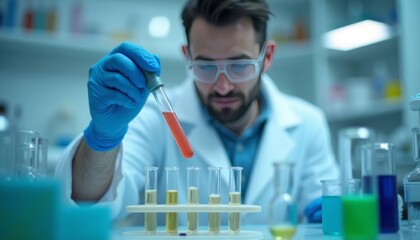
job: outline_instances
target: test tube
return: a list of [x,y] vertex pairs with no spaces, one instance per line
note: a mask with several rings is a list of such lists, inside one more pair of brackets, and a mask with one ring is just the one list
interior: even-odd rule
[[[188,185],[187,194],[187,204],[199,204],[199,178],[200,168],[198,167],[187,167],[187,187]],[[187,213],[187,231],[190,233],[196,233],[198,228],[198,213],[196,212],[191,212]]]
[[[156,205],[157,203],[157,173],[158,167],[151,166],[145,168],[146,181],[145,182],[145,205]],[[145,227],[145,231],[148,233],[155,233],[156,231],[157,222],[156,213],[145,213],[145,222],[144,220]]]
[[193,151],[185,134],[182,129],[180,124],[167,96],[163,88],[163,84],[160,78],[155,74],[147,71],[143,71],[144,74],[147,80],[147,87],[149,91],[153,93],[154,98],[160,107],[163,115],[167,123],[178,146],[181,152],[185,158],[191,158],[193,155]]
[[[221,197],[220,194],[220,189],[221,171],[222,167],[208,167],[209,175],[209,204],[220,204]],[[212,234],[216,234],[220,233],[220,213],[216,212],[212,213],[208,213],[208,219],[209,233]]]
[[[240,205],[241,203],[241,179],[242,167],[230,167],[229,170],[229,205]],[[229,213],[228,224],[229,232],[234,233],[238,233],[240,230],[240,213],[238,212],[232,212],[234,213]]]
[[[178,203],[178,176],[179,168],[177,167],[166,167],[166,204],[169,205],[177,205]],[[176,234],[178,230],[178,217],[176,212],[170,212],[166,213],[166,232],[169,234]]]

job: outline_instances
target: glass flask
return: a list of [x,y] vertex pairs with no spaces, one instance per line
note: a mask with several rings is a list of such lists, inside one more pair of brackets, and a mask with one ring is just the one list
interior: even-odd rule
[[[417,162],[417,165],[414,170],[413,170],[406,175],[403,180],[404,189],[405,201],[407,205],[408,228],[418,230],[420,230],[420,128],[417,127],[412,129],[412,148],[414,161]],[[419,126],[420,124],[420,92],[415,96],[414,96],[410,102],[410,109],[414,111],[419,111]]]
[[298,222],[297,209],[297,205],[295,201],[292,196],[291,192],[293,188],[293,164],[286,162],[278,162],[273,164],[274,170],[274,195],[270,202],[269,217],[269,225],[270,231],[275,240],[286,240],[291,239],[295,235]]
[[417,163],[417,165],[414,170],[413,170],[406,175],[403,180],[404,187],[405,201],[407,204],[407,213],[408,227],[411,229],[420,230],[420,128],[413,128],[412,132],[413,148],[414,159]]

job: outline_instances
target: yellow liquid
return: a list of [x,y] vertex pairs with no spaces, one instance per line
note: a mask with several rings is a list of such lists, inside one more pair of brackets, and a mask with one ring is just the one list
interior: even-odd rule
[[[166,232],[172,234],[176,234],[178,229],[178,222],[177,213],[172,212],[168,212],[167,214],[166,212]],[[166,204],[169,205],[177,205],[178,203],[178,192],[175,190],[168,190],[166,196]]]
[[[229,213],[228,225],[230,233],[238,233],[240,230],[240,213],[235,213]],[[239,192],[230,192],[229,195],[229,205],[240,205],[241,203],[241,193]]]
[[[209,230],[210,234],[216,234],[220,233],[220,213],[209,213],[208,218]],[[209,204],[220,204],[220,195],[218,194],[211,194],[209,197]]]
[[275,240],[290,240],[294,236],[296,232],[296,228],[293,226],[287,225],[283,225],[285,226],[276,226],[270,227],[270,231],[272,235],[273,235]]
[[[156,219],[156,213],[145,213],[145,231],[149,233],[153,233],[156,232],[156,224],[157,226]],[[155,190],[146,190],[145,193],[145,205],[156,205],[157,203],[157,191]]]
[[[187,216],[187,230],[189,233],[193,233],[197,232],[198,224],[198,213],[188,213]],[[197,204],[199,203],[198,198],[199,200],[198,193],[198,188],[196,187],[189,187],[187,193],[187,200],[188,204]]]

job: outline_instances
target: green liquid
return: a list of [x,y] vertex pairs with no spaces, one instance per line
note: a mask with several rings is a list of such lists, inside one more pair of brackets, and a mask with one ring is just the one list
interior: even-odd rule
[[[149,233],[153,233],[156,232],[156,213],[145,213],[145,231]],[[157,203],[157,191],[155,190],[146,190],[145,195],[145,205],[156,205]]]
[[[198,226],[198,213],[194,212],[193,213],[189,212],[188,214],[187,212],[187,230],[189,233],[193,233],[197,232]],[[198,188],[196,187],[189,187],[187,193],[188,204],[197,204],[199,203],[198,199]]]
[[[235,213],[229,213],[228,225],[230,233],[238,233],[240,230],[240,213]],[[230,192],[229,195],[229,205],[240,205],[241,203],[241,193],[239,192]]]
[[[174,234],[178,232],[178,222],[177,213],[172,212],[168,212],[167,214],[166,212],[166,232],[170,234]],[[166,196],[166,204],[169,205],[177,205],[178,203],[178,192],[175,190],[168,190]]]
[[376,239],[378,235],[378,209],[377,211],[378,202],[376,196],[350,196],[343,196],[342,199],[343,231],[343,235],[344,239],[349,240],[369,240]]
[[[208,218],[209,230],[210,234],[218,234],[220,231],[220,213],[210,213],[208,214]],[[209,197],[209,204],[220,204],[220,195],[216,194],[211,194]]]

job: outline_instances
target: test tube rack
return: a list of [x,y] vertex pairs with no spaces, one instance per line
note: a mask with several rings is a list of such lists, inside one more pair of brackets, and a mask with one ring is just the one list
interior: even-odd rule
[[[131,205],[126,207],[126,211],[132,213],[161,213],[174,212],[179,213],[183,212],[212,213],[218,212],[219,213],[225,213],[236,212],[240,213],[251,212],[261,212],[261,207],[257,205],[245,205],[247,204],[237,205],[219,204],[215,205],[203,204],[188,204],[170,205],[158,204],[156,205]],[[241,230],[237,233],[232,233],[226,230],[222,230],[217,234],[211,234],[207,231],[199,230],[195,233],[182,236],[175,234],[168,234],[163,231],[156,231],[156,233],[148,233],[144,231],[130,231],[124,232],[124,239],[181,239],[200,239],[204,238],[209,239],[263,239],[263,233],[257,231]]]

